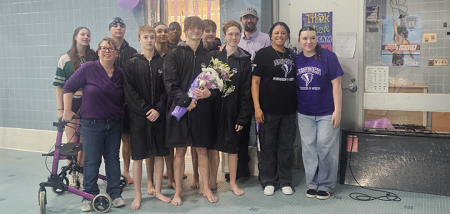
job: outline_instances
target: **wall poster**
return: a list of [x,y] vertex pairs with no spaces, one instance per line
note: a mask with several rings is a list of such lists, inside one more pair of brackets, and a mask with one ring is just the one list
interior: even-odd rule
[[421,14],[404,14],[399,16],[395,15],[395,16],[390,15],[384,16],[382,43],[382,66],[420,66],[420,53],[421,31]]
[[318,42],[321,46],[323,48],[325,48],[329,50],[332,50],[332,12],[317,12],[315,13],[303,13],[302,16],[302,27],[306,26],[310,26],[316,29],[316,31]]

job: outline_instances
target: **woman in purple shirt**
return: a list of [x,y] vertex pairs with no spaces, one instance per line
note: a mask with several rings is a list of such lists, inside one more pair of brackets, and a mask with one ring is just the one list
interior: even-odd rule
[[302,52],[296,56],[295,60],[296,72],[298,83],[297,103],[298,119],[302,148],[303,161],[304,163],[307,188],[306,196],[310,198],[328,199],[335,188],[336,183],[339,153],[339,143],[341,112],[342,99],[341,78],[343,71],[335,54],[327,49],[322,49],[318,42],[315,29],[309,26],[305,26],[300,30],[298,41],[302,48]]
[[[71,109],[73,93],[82,87],[83,97],[83,101],[78,113],[82,118],[80,121],[81,126],[80,130],[83,141],[83,147],[85,154],[84,177],[84,186],[85,192],[95,195],[100,193],[97,183],[102,157],[105,159],[105,168],[107,179],[107,192],[113,201],[112,203],[114,207],[121,207],[127,205],[121,196],[122,190],[120,186],[120,173],[119,153],[121,137],[123,107],[124,103],[122,84],[123,80],[122,74],[123,70],[113,64],[118,55],[117,46],[113,39],[107,37],[102,39],[98,46],[98,52],[99,60],[84,63],[71,77],[64,86],[64,106],[66,106],[63,116],[63,121],[70,121],[75,114]],[[89,211],[93,209],[91,201],[83,198],[82,211]]]

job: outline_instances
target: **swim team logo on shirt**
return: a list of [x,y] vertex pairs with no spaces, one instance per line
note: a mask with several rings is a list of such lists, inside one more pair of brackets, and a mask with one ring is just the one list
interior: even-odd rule
[[294,78],[287,78],[287,77],[290,73],[292,70],[293,64],[293,60],[291,59],[275,59],[274,62],[274,66],[282,65],[281,66],[281,67],[284,72],[285,76],[284,78],[278,77],[273,77],[273,80],[276,81],[289,81],[287,82],[293,81],[296,79]]
[[300,76],[303,81],[305,81],[305,87],[300,87],[300,90],[320,90],[320,87],[309,87],[309,84],[313,81],[314,77],[314,75],[318,75],[321,76],[321,69],[316,67],[308,66],[310,67],[304,67],[297,70],[297,76]]

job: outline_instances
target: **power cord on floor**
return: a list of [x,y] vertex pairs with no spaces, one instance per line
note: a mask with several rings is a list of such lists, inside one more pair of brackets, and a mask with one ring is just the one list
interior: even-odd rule
[[354,175],[351,166],[353,149],[353,145],[355,137],[352,137],[349,159],[349,169],[352,176],[355,181],[358,185],[360,187],[367,190],[381,192],[386,194],[387,195],[377,197],[373,196],[363,193],[351,193],[350,192],[349,197],[355,200],[362,201],[370,201],[374,200],[389,201],[397,201],[397,202],[401,201],[401,198],[396,194],[392,192],[387,191],[376,188],[370,188],[362,186],[357,180]]

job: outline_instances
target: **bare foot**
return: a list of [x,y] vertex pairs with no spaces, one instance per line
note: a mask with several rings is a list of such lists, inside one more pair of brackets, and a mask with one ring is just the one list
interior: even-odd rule
[[180,206],[182,204],[182,200],[181,197],[176,194],[175,195],[173,199],[172,199],[171,203],[176,206]]
[[163,175],[163,179],[168,179],[169,178],[167,170]]
[[194,178],[194,179],[190,186],[191,189],[199,189],[200,187],[199,180]]
[[155,193],[155,189],[152,183],[151,185],[149,182],[147,192],[148,195],[154,195]]
[[134,182],[132,178],[129,173],[124,173],[124,174],[128,181],[128,184],[133,184]]
[[229,189],[234,192],[235,195],[240,196],[244,194],[244,191],[241,189],[235,184],[232,185],[231,183]]
[[210,189],[206,190],[203,190],[203,196],[207,198],[209,202],[214,203],[218,201],[218,198],[214,195]]
[[217,187],[218,183],[214,183],[216,184],[210,184],[210,189],[213,190],[217,190]]
[[187,175],[185,174],[183,174],[183,179],[187,179]]
[[174,180],[170,181],[172,180],[169,180],[167,186],[170,188],[175,188],[176,185]]
[[131,209],[134,209],[135,210],[140,208],[142,196],[135,196],[135,197],[131,205]]
[[173,200],[172,199],[160,193],[156,193],[155,196],[157,198],[163,202],[165,203],[169,203]]

